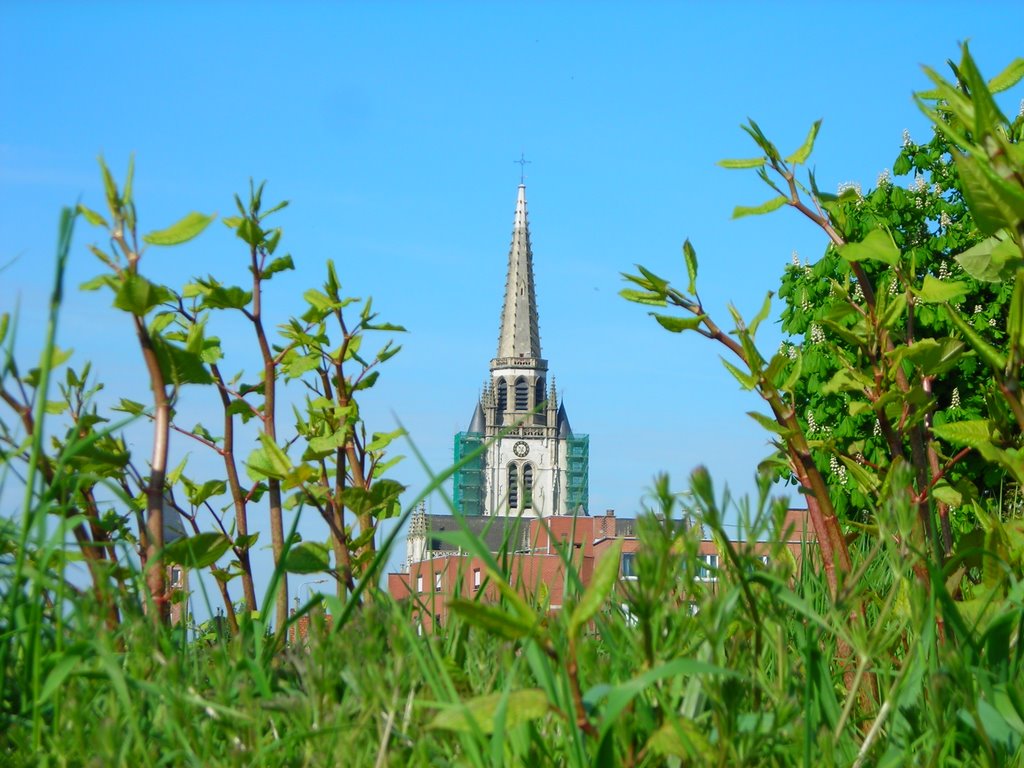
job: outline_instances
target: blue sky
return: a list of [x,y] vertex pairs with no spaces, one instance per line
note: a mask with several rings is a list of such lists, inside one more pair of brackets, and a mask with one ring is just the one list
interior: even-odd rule
[[[869,188],[897,154],[904,128],[919,137],[928,130],[910,95],[927,85],[919,64],[941,69],[968,37],[983,71],[992,76],[1020,52],[1016,5],[946,3],[670,4],[554,3],[36,4],[7,2],[0,10],[0,312],[20,307],[20,357],[33,360],[40,343],[59,208],[77,200],[101,209],[103,196],[94,158],[101,152],[120,177],[134,152],[141,229],[160,229],[190,210],[228,214],[251,177],[268,180],[266,197],[292,201],[278,221],[298,270],[271,283],[267,308],[275,322],[301,312],[301,292],[323,282],[325,259],[333,259],[350,294],[372,297],[383,318],[407,326],[403,352],[389,363],[363,409],[371,430],[391,430],[399,417],[434,468],[450,462],[453,433],[466,428],[495,347],[519,168],[514,162],[524,151],[542,342],[575,430],[591,434],[591,508],[632,515],[656,471],[670,471],[680,488],[694,465],[707,464],[719,485],[749,491],[755,465],[768,451],[765,434],[744,413],[759,404],[720,367],[717,350],[699,338],[662,333],[642,309],[619,299],[620,273],[638,262],[677,280],[685,274],[679,246],[689,236],[701,256],[701,295],[725,323],[727,302],[752,315],[795,251],[813,261],[824,247],[824,238],[791,212],[733,222],[731,208],[770,197],[753,176],[716,167],[716,159],[754,154],[739,126],[749,115],[785,150],[799,145],[812,121],[824,118],[814,160],[823,188],[854,180]],[[145,397],[145,382],[126,316],[110,308],[108,295],[68,292],[59,339],[106,384],[105,396]],[[176,287],[194,275],[212,273],[226,282],[245,281],[244,249],[219,223],[184,248],[146,253],[143,271]],[[67,282],[73,287],[101,270],[85,246],[97,236],[80,221]],[[218,331],[232,351],[227,368],[257,371],[253,341],[228,324]],[[195,390],[182,399],[190,425],[217,413],[213,391]],[[396,475],[416,491],[426,478],[411,460]],[[199,448],[174,439],[175,459],[190,451],[198,475],[204,461]],[[763,331],[765,350],[779,344],[775,325]],[[135,447],[146,456],[144,431]]]

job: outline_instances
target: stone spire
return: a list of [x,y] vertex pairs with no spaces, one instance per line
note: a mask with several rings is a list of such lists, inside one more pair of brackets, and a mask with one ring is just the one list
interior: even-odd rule
[[525,185],[519,184],[510,252],[504,302],[502,310],[497,359],[516,358],[541,359],[541,353],[534,283],[532,257],[528,224]]

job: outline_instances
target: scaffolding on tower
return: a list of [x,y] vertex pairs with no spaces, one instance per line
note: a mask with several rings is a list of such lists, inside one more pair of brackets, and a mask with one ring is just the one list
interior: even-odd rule
[[566,508],[569,514],[589,514],[589,435],[573,434],[567,438],[567,485]]
[[484,451],[480,450],[485,437],[479,433],[459,432],[454,439],[454,462],[458,464],[476,451],[474,456],[456,470],[453,476],[453,502],[455,509],[466,516],[481,516],[484,512]]

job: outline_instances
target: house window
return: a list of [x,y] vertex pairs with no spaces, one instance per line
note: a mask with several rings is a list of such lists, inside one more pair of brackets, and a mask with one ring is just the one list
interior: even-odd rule
[[628,552],[621,555],[621,578],[627,580],[634,580],[637,578],[636,565],[636,553],[632,552]]
[[508,465],[508,504],[510,509],[518,509],[519,494],[518,493],[518,467],[514,464]]
[[515,383],[515,410],[520,411],[524,411],[529,410],[529,386],[525,378],[519,377]]
[[438,573],[439,574],[435,574],[434,583],[434,592],[442,592],[442,574]]
[[418,575],[416,579],[416,592],[421,593],[423,592],[423,575]]
[[523,508],[529,508],[532,506],[533,471],[532,464],[526,464],[523,469]]
[[707,582],[713,582],[717,581],[717,572],[719,564],[719,556],[716,554],[703,554],[699,556],[699,564],[697,580]]
[[474,568],[473,573],[473,589],[478,590],[481,585],[481,568]]
[[182,569],[176,566],[171,568],[170,575],[170,586],[173,588],[180,588],[182,585]]

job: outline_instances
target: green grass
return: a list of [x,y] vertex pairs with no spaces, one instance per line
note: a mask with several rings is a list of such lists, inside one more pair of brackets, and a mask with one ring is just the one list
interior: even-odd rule
[[[895,562],[892,552],[861,552],[873,562],[844,605],[831,605],[823,580],[811,567],[794,574],[780,553],[769,568],[738,550],[740,568],[722,569],[717,591],[702,590],[680,576],[696,567],[695,535],[652,514],[638,525],[645,553],[638,563],[640,578],[606,597],[595,617],[574,635],[571,606],[551,616],[527,601],[537,620],[528,631],[493,631],[457,614],[436,635],[418,635],[408,608],[377,592],[332,630],[314,617],[308,646],[279,650],[258,624],[245,622],[238,637],[188,644],[129,610],[117,636],[107,632],[88,593],[66,598],[63,615],[28,602],[50,592],[62,577],[59,538],[51,537],[22,554],[23,593],[13,598],[10,561],[4,562],[4,697],[0,743],[6,764],[19,765],[752,765],[1009,765],[1021,757],[1020,586],[1014,584],[1003,607],[1003,630],[979,636],[946,620],[946,640],[938,640],[936,615],[951,608],[915,587],[909,561]],[[777,510],[765,498],[752,513],[751,530],[760,530]],[[867,622],[850,625],[846,606],[867,605]],[[508,599],[498,607],[516,624],[524,607]],[[587,726],[580,724],[573,698],[574,678],[580,687]],[[722,513],[699,496],[697,513],[712,520]],[[877,676],[879,695],[868,695],[861,670]],[[840,640],[854,648],[849,660],[836,659]],[[618,606],[630,605],[631,621]]]

